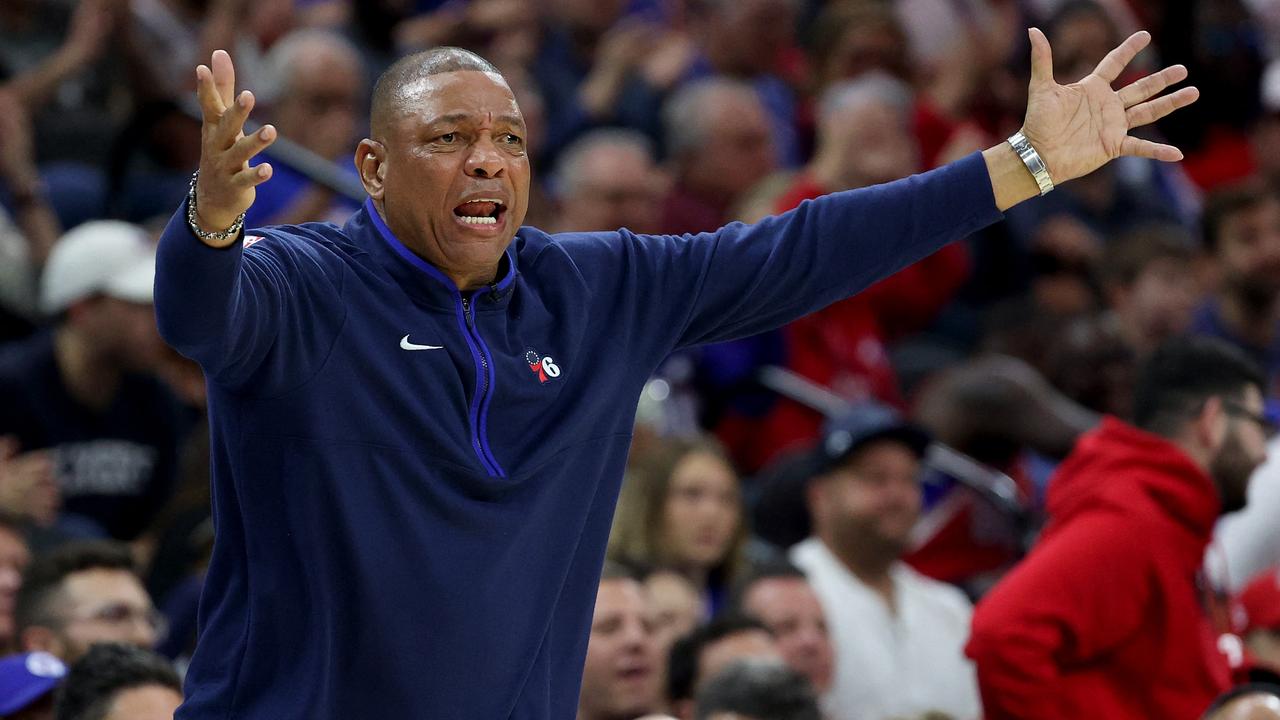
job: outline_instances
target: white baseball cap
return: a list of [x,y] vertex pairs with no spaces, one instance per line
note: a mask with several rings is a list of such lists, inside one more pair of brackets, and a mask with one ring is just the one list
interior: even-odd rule
[[61,313],[77,301],[102,293],[123,300],[140,303],[152,303],[155,268],[155,249],[146,231],[137,226],[119,221],[90,221],[80,225],[65,234],[54,246],[44,268],[41,286],[41,310],[50,315]]

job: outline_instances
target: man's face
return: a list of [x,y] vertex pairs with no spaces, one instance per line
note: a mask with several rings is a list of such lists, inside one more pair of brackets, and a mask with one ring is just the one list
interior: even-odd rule
[[156,367],[163,355],[164,345],[158,333],[153,304],[133,302],[107,296],[100,296],[84,301],[81,305],[83,311],[78,320],[78,326],[87,334],[97,350],[121,368],[132,371],[148,371]]
[[1219,229],[1217,254],[1226,288],[1254,307],[1267,308],[1280,291],[1280,200],[1269,198],[1263,202],[1223,217]]
[[1155,259],[1146,265],[1123,294],[1124,301],[1115,308],[1149,338],[1158,341],[1182,334],[1188,328],[1198,297],[1195,289],[1195,278],[1188,264],[1171,257]]
[[669,570],[650,573],[645,579],[644,584],[654,621],[656,642],[659,658],[665,657],[676,640],[692,631],[703,617],[703,601],[694,585],[684,576]]
[[893,440],[878,440],[861,447],[841,465],[817,481],[818,511],[823,515],[836,549],[857,547],[863,550],[874,549],[896,559],[908,548],[912,529],[919,516],[922,500],[919,478],[919,460],[908,446]]
[[404,111],[390,120],[384,143],[382,205],[389,225],[410,248],[453,277],[493,272],[526,215],[531,171],[525,148],[525,124],[512,92],[500,77],[473,70],[432,75],[404,89]]
[[844,160],[844,186],[833,190],[853,189],[887,182],[908,176],[917,170],[918,158],[917,144],[901,114],[888,103],[869,102],[860,104],[837,113],[826,129],[826,134],[839,149],[839,154]]
[[281,133],[324,158],[335,159],[349,153],[357,137],[356,132],[364,100],[364,82],[357,59],[338,49],[314,44],[299,54],[288,91],[271,110],[271,114]]
[[151,599],[136,576],[129,571],[110,569],[92,569],[69,574],[62,583],[57,614],[60,625],[56,634],[56,647],[44,648],[70,665],[85,654],[95,642],[116,642],[130,644],[147,649],[152,649],[158,640],[159,629]]
[[766,631],[754,629],[747,629],[727,636],[705,646],[699,656],[697,674],[694,690],[695,694],[710,680],[735,661],[748,659],[767,659],[782,662],[783,658],[773,637]]
[[104,720],[171,720],[182,701],[181,695],[169,687],[157,685],[150,685],[126,689],[116,695]]
[[25,540],[14,531],[0,526],[0,646],[5,645],[12,637],[14,630],[13,614],[17,595],[22,583],[22,574],[30,560],[30,554]]
[[881,70],[900,77],[906,75],[904,71],[906,51],[904,39],[892,24],[877,22],[850,26],[841,36],[825,65],[825,79],[829,82],[852,79],[874,70]]
[[567,231],[608,231],[625,227],[637,233],[656,233],[663,192],[661,179],[652,161],[644,152],[632,147],[603,145],[591,149],[579,165],[574,191],[564,197],[562,209],[562,228]]
[[1211,459],[1209,470],[1220,492],[1223,514],[1243,509],[1247,502],[1247,491],[1251,475],[1266,459],[1267,431],[1257,419],[1263,414],[1263,402],[1261,394],[1256,387],[1251,386],[1246,389],[1242,400],[1223,399],[1223,405],[1227,420],[1227,430],[1225,439],[1215,456]]
[[725,57],[729,65],[722,70],[732,74],[750,75],[770,72],[776,69],[779,55],[793,44],[796,24],[793,4],[787,0],[734,0],[733,2],[719,3],[719,11],[712,18],[712,31],[722,33],[732,39],[724,45],[732,57]]
[[661,694],[659,669],[652,617],[643,588],[637,581],[627,579],[601,581],[598,591],[584,670],[579,709],[579,718],[637,716],[657,710]]
[[763,107],[755,97],[736,93],[725,93],[712,105],[703,121],[707,126],[706,140],[685,164],[686,170],[685,182],[697,191],[724,201],[735,200],[775,170],[776,164],[769,123]]
[[765,622],[772,632],[779,651],[792,668],[808,677],[819,693],[825,693],[830,687],[834,664],[834,653],[830,640],[824,611],[816,595],[806,579],[798,577],[776,577],[758,581],[750,587],[743,599],[743,610]]

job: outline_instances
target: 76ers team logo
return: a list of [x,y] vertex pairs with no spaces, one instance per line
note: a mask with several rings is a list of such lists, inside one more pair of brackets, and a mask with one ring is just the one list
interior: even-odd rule
[[530,368],[531,372],[537,376],[540,383],[545,384],[550,380],[560,376],[561,370],[550,356],[544,357],[540,357],[538,353],[529,348],[526,352],[525,358]]

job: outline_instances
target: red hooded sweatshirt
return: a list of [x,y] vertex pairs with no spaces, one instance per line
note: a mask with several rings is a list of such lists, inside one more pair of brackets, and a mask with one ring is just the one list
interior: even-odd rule
[[1196,578],[1221,505],[1211,478],[1174,444],[1109,417],[1099,428],[1085,435],[1051,481],[1048,498],[1049,521],[1036,547],[976,607],[967,654],[975,661],[987,720],[1126,719],[1195,720],[1231,681],[1229,668],[1203,606]]

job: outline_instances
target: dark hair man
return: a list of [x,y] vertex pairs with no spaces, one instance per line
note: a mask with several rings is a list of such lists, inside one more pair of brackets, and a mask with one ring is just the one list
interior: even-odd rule
[[23,651],[44,650],[70,664],[79,659],[96,642],[122,642],[150,649],[162,633],[164,625],[139,577],[128,546],[106,541],[92,541],[68,544],[39,557],[28,567],[16,604],[15,617],[18,642]]
[[743,615],[730,614],[718,617],[677,641],[671,651],[668,664],[667,697],[672,714],[683,720],[693,720],[695,713],[695,697],[706,682],[732,663],[746,659],[760,659],[781,662],[782,657],[767,627],[757,619]]
[[1230,684],[1230,670],[1203,607],[1197,576],[1218,515],[1243,507],[1251,471],[1264,460],[1269,423],[1263,416],[1263,374],[1241,351],[1214,338],[1174,339],[1153,353],[1140,373],[1135,391],[1133,424],[1110,418],[1082,438],[1051,480],[1046,501],[1049,520],[1035,549],[978,604],[967,651],[977,664],[985,716],[991,720],[1076,718],[1195,717]]
[[831,687],[834,668],[834,652],[825,613],[818,597],[803,571],[788,562],[781,561],[756,570],[743,584],[739,592],[738,605],[741,612],[760,619],[770,630],[781,654],[789,666],[806,676],[817,693],[826,693]]
[[1110,85],[1151,38],[1136,33],[1078,84],[1055,84],[1048,41],[1032,30],[1034,68],[1023,135],[934,172],[888,185],[821,198],[779,218],[695,236],[638,236],[629,231],[557,235],[522,227],[531,180],[524,119],[508,84],[490,63],[466,51],[446,47],[403,58],[382,75],[373,92],[369,137],[359,143],[354,158],[370,199],[345,225],[278,226],[241,237],[241,217],[273,170],[247,163],[276,138],[272,126],[242,135],[254,96],[236,92],[232,59],[222,50],[196,72],[204,122],[199,175],[160,240],[155,301],[162,337],[202,365],[208,379],[217,538],[201,603],[203,623],[180,719],[412,717],[428,706],[437,717],[566,717],[575,713],[596,588],[641,388],[660,361],[677,348],[759,333],[831,303],[998,219],[1002,210],[1125,154],[1177,161],[1182,153],[1127,133],[1195,100],[1193,87],[1162,94],[1187,74],[1179,65],[1117,90]]
[[1274,190],[1260,184],[1247,183],[1215,191],[1206,199],[1202,220],[1204,249],[1214,262],[1219,278],[1218,289],[1196,310],[1192,327],[1194,332],[1221,338],[1243,349],[1262,366],[1272,381],[1280,371],[1280,330],[1276,317],[1280,294],[1280,198]]
[[893,408],[867,402],[830,421],[821,443],[812,453],[806,496],[814,530],[811,537],[791,548],[790,559],[805,571],[825,611],[836,656],[834,680],[825,700],[841,720],[851,717],[880,720],[940,711],[959,717],[972,717],[981,713],[973,667],[963,654],[972,612],[970,601],[957,588],[922,575],[903,562],[924,504],[920,465],[931,439],[924,430],[906,421]]
[[181,682],[175,671],[163,657],[147,650],[124,644],[103,643],[94,645],[87,654],[73,665],[64,682],[57,701],[55,720],[171,720],[182,698]]

